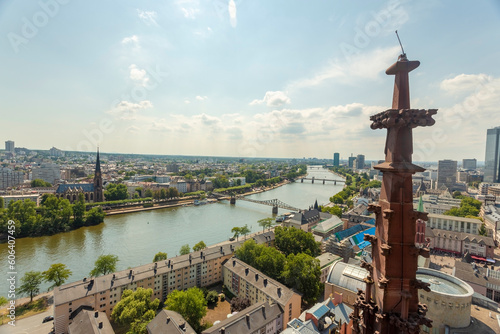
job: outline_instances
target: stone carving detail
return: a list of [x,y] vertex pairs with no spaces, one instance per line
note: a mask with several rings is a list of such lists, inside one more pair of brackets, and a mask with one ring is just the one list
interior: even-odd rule
[[372,245],[373,247],[377,242],[378,238],[377,237],[373,235],[365,234],[364,236],[364,240],[367,241],[369,241]]
[[383,210],[383,218],[390,220],[392,217],[394,213],[394,211],[390,209],[387,209]]
[[387,244],[383,244],[380,246],[382,255],[385,256],[389,255],[390,251],[392,247]]
[[381,288],[385,289],[387,286],[389,282],[389,279],[386,278],[382,276],[379,280],[379,282],[378,286]]
[[378,204],[373,204],[373,203],[368,205],[368,211],[376,213],[376,214],[381,212],[381,206]]
[[369,117],[372,122],[371,127],[373,129],[379,129],[393,127],[401,127],[406,126],[412,128],[420,126],[431,126],[435,124],[435,120],[431,117],[437,113],[437,109],[389,109],[385,111]]
[[411,284],[412,286],[417,289],[422,289],[427,292],[429,292],[431,291],[430,286],[430,284],[417,279],[416,279],[411,282]]

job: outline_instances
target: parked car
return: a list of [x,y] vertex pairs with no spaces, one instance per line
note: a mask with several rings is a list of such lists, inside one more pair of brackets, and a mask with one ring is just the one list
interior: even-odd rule
[[44,318],[42,322],[43,323],[45,323],[53,320],[55,318],[52,316],[48,316]]

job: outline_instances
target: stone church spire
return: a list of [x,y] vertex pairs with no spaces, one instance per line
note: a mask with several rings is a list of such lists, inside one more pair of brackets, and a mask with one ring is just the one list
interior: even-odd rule
[[97,151],[96,163],[94,181],[94,198],[93,202],[95,203],[104,201],[103,192],[103,186],[102,175],[100,165],[99,148]]
[[419,334],[421,325],[431,326],[430,320],[426,318],[427,307],[418,301],[418,289],[429,290],[429,285],[416,279],[418,255],[429,257],[429,249],[415,247],[416,219],[426,220],[427,214],[413,210],[412,174],[425,170],[412,163],[413,144],[412,130],[419,126],[432,126],[435,121],[431,118],[438,110],[410,109],[409,73],[420,65],[420,61],[409,61],[403,52],[394,64],[387,69],[386,74],[395,76],[392,108],[370,117],[372,129],[387,129],[385,148],[385,161],[374,168],[383,172],[383,180],[379,203],[370,205],[369,210],[376,213],[376,236],[365,235],[365,240],[370,241],[372,246],[372,263],[365,262],[361,265],[369,271],[366,281],[366,291],[359,291],[357,300],[354,305],[354,311],[351,315],[351,325],[346,332],[368,334],[391,334],[402,333]]

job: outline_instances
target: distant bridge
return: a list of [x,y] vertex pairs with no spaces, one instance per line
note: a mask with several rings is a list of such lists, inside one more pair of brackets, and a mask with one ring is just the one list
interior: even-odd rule
[[321,179],[317,179],[314,177],[310,178],[301,178],[301,183],[303,183],[305,179],[306,180],[311,180],[313,184],[316,181],[322,181],[323,185],[324,184],[327,182],[333,182],[335,186],[337,182],[344,183],[345,183],[345,180],[327,179],[325,178]]

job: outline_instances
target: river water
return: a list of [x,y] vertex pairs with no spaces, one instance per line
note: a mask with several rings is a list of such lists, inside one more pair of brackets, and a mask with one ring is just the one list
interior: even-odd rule
[[[87,227],[51,236],[32,238],[24,238],[16,240],[16,259],[17,285],[21,284],[20,279],[28,270],[43,271],[49,268],[52,263],[64,263],[73,273],[68,282],[78,280],[88,275],[99,255],[113,254],[118,256],[117,271],[152,262],[154,256],[158,251],[167,252],[169,258],[177,255],[182,245],[189,244],[191,247],[202,239],[208,246],[226,240],[232,236],[231,231],[233,227],[248,224],[252,233],[261,230],[256,221],[263,218],[272,217],[270,206],[239,200],[233,206],[227,201],[212,204],[146,211],[106,217],[104,223],[97,226]],[[316,199],[319,205],[328,203],[328,198],[342,190],[343,182],[335,185],[331,182],[322,183],[321,179],[340,179],[339,177],[323,169],[308,167],[308,177],[316,177],[315,185],[308,181],[292,183],[269,191],[249,196],[248,198],[260,200],[278,199],[294,207],[305,209],[313,205]],[[5,276],[7,275],[7,244],[1,244],[0,248],[4,256],[2,260]],[[7,279],[0,279],[0,295],[7,296]],[[49,284],[45,283],[40,287],[42,292],[48,288]],[[279,214],[289,211],[280,209]]]

